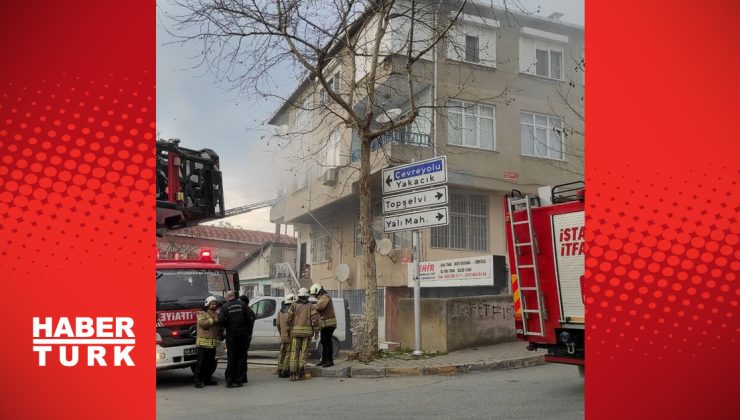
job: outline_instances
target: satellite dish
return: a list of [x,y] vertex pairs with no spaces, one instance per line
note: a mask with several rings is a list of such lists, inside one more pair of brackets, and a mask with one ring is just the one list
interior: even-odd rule
[[391,251],[393,249],[393,245],[390,239],[388,238],[384,238],[377,242],[377,252],[382,255],[388,255]]
[[375,119],[377,122],[384,123],[390,122],[396,118],[401,115],[402,111],[400,108],[393,108],[389,110],[385,110],[379,115]]
[[350,269],[348,265],[344,263],[338,265],[335,271],[335,275],[337,279],[340,283],[346,281],[348,278],[350,273]]

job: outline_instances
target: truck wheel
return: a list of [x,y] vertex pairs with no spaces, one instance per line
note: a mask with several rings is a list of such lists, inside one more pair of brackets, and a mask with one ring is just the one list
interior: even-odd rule
[[336,358],[338,357],[340,350],[340,345],[339,341],[336,337],[332,337],[333,353],[333,357]]
[[585,378],[585,365],[578,365],[579,376],[582,378]]

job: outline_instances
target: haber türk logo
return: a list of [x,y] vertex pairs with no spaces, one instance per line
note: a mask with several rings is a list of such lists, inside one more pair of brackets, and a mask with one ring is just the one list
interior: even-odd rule
[[62,317],[57,319],[50,317],[33,317],[33,351],[37,353],[39,366],[45,366],[58,363],[66,367],[79,366],[135,366],[129,354],[134,349],[135,337],[133,330],[134,320],[128,317],[80,317],[72,318]]

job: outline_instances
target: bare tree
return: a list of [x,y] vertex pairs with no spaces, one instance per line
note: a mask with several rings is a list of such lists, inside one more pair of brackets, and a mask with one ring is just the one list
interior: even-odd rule
[[[277,98],[301,120],[301,113],[311,113],[308,124],[294,124],[280,136],[292,142],[301,136],[321,131],[328,133],[337,128],[354,131],[359,144],[359,164],[356,168],[365,286],[365,335],[359,357],[363,361],[374,359],[378,346],[377,306],[375,295],[377,288],[370,175],[381,166],[391,163],[383,153],[372,154],[374,141],[415,122],[421,111],[433,112],[438,103],[419,103],[419,80],[425,76],[425,65],[432,61],[438,45],[452,46],[465,52],[465,45],[455,45],[455,37],[451,36],[454,25],[467,8],[485,8],[493,5],[482,2],[427,0],[173,0],[183,11],[179,16],[170,16],[174,24],[170,31],[181,43],[194,42],[202,46],[198,64],[240,93],[257,98]],[[308,155],[319,161],[329,144],[325,139],[321,144],[297,147],[303,154],[294,167]],[[301,83],[291,96],[281,94],[279,75],[287,72]],[[408,99],[408,111],[401,115],[385,99],[392,95]],[[501,0],[505,16],[509,16],[506,0]]]

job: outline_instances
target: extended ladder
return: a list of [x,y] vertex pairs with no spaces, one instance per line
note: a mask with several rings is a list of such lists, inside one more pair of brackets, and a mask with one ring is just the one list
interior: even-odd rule
[[[537,245],[532,221],[531,204],[531,197],[527,195],[523,198],[507,197],[508,203],[510,230],[512,236],[514,263],[514,270],[518,280],[523,317],[523,335],[544,336],[544,322],[546,315],[540,288],[539,277],[539,271],[537,268]],[[526,225],[529,233],[529,242],[519,242],[515,230],[516,225]],[[520,249],[524,249],[528,247],[531,250],[532,260],[531,264],[519,264],[519,258]],[[534,280],[534,286],[522,287],[522,281],[521,272],[527,270],[531,270]],[[516,207],[523,205],[526,215],[526,219],[514,221],[514,214]],[[534,292],[536,296],[536,308],[532,308],[528,303],[524,292]],[[530,330],[527,320],[532,316],[536,316],[538,320],[539,330],[536,331]]]

